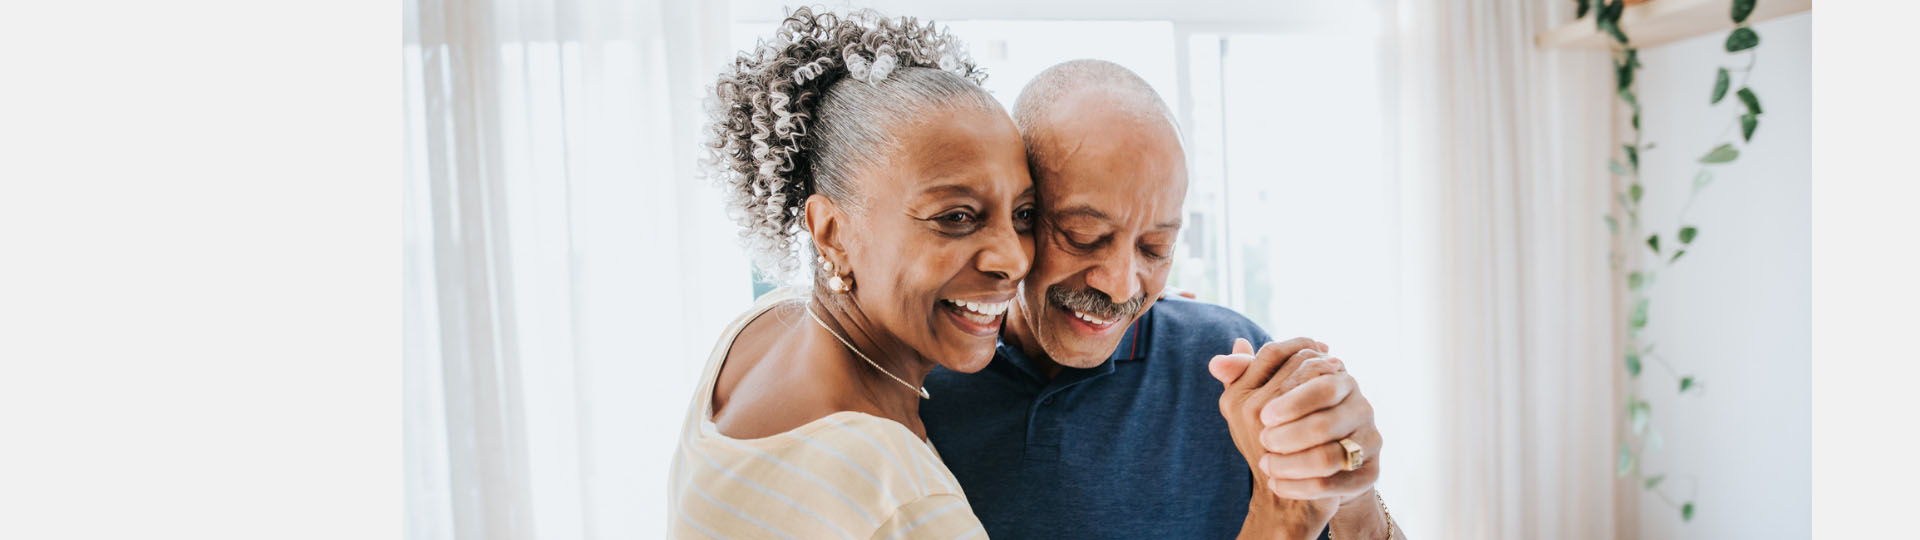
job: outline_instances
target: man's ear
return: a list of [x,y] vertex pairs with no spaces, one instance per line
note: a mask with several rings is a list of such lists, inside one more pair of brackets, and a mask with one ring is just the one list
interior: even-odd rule
[[838,226],[843,215],[833,201],[821,194],[814,194],[809,196],[804,206],[805,224],[817,251],[820,255],[844,267],[846,260],[846,253],[843,246],[848,239],[843,237],[844,231]]

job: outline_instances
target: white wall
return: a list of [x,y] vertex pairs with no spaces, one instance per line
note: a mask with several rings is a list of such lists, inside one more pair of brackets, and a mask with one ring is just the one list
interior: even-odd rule
[[[1675,380],[1651,361],[1642,376],[1663,448],[1643,458],[1648,473],[1668,472],[1669,494],[1697,501],[1694,521],[1683,525],[1677,512],[1649,493],[1640,497],[1640,535],[1645,538],[1806,538],[1810,536],[1810,352],[1811,13],[1803,13],[1754,25],[1762,39],[1751,83],[1764,109],[1753,143],[1734,164],[1711,168],[1716,179],[1698,195],[1685,220],[1701,230],[1693,248],[1654,282],[1648,334],[1659,354],[1681,371],[1699,376],[1703,389],[1677,396]],[[1724,53],[1722,32],[1644,51],[1639,94],[1644,107],[1645,136],[1660,146],[1643,156],[1648,226],[1664,230],[1663,243],[1669,242],[1698,165],[1694,160],[1730,135],[1720,135],[1741,106],[1731,93],[1720,105],[1708,106],[1716,65],[1743,66],[1745,58]]]

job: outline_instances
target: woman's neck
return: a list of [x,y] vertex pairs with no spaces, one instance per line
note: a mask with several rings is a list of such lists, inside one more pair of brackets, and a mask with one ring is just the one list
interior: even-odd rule
[[810,325],[830,343],[839,348],[842,354],[829,356],[823,368],[844,370],[855,387],[850,394],[871,406],[878,415],[902,423],[924,439],[926,435],[918,415],[919,391],[935,363],[924,358],[869,319],[848,294],[824,294],[816,292],[807,308],[825,325]]

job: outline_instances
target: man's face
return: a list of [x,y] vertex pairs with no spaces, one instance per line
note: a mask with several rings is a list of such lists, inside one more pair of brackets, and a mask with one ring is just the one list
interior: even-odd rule
[[1041,216],[1035,231],[1035,262],[1023,285],[1016,319],[1010,319],[1015,332],[1028,332],[1018,338],[1029,346],[1038,344],[1055,364],[1081,368],[1097,366],[1112,354],[1129,325],[1157,299],[1169,275],[1186,186],[1185,159],[1172,126],[1156,115],[1129,114],[1095,92],[1065,99],[1057,103],[1036,139],[1035,182],[1040,194]]

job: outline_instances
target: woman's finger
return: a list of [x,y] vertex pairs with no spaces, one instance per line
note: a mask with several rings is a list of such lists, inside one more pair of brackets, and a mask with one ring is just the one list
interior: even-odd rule
[[[1316,375],[1266,402],[1260,409],[1260,419],[1264,425],[1275,426],[1299,419],[1317,411],[1335,406],[1346,399],[1355,389],[1357,384],[1351,376],[1342,370]],[[1329,366],[1315,369],[1331,369],[1335,366]]]
[[1301,479],[1268,478],[1266,483],[1269,490],[1282,498],[1304,500],[1337,497],[1349,497],[1363,493],[1372,487],[1379,475],[1379,468],[1370,464],[1360,470],[1344,472],[1325,477]]
[[1269,453],[1261,458],[1260,467],[1268,477],[1281,479],[1296,479],[1319,478],[1333,475],[1343,471],[1345,463],[1345,449],[1336,441],[1315,446],[1305,451],[1291,454],[1283,454]]
[[[1352,436],[1373,422],[1371,407],[1362,399],[1347,399],[1332,407],[1309,414],[1296,420],[1269,427],[1261,432],[1260,439],[1262,446],[1272,453],[1287,454],[1301,452],[1320,445]],[[1333,379],[1343,375],[1332,375],[1315,380]]]

